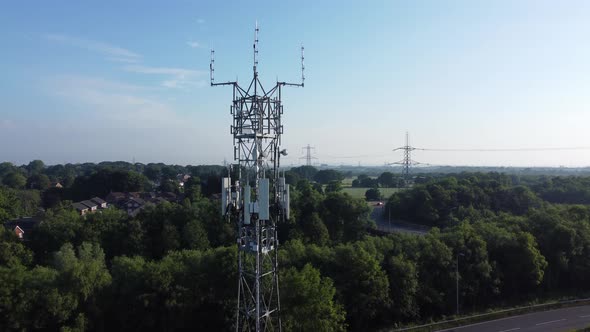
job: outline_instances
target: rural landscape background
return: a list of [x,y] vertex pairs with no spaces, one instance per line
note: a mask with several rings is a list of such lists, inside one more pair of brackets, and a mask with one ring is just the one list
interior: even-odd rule
[[[238,224],[221,214],[225,176],[238,181],[246,163],[235,155],[236,135],[231,91],[213,88],[213,61],[216,82],[249,82],[252,72],[269,85],[302,80],[281,96],[279,142],[271,157],[255,149],[247,156],[266,168],[275,161],[270,185],[282,175],[290,188],[290,218],[277,218],[277,266],[280,288],[280,315],[283,331],[387,331],[467,317],[490,312],[505,314],[504,309],[590,297],[590,94],[590,46],[585,42],[590,31],[590,3],[583,1],[392,1],[204,2],[147,3],[140,1],[90,3],[61,1],[5,3],[0,11],[0,39],[4,43],[0,64],[0,269],[0,331],[235,331],[239,273]],[[590,309],[578,317],[575,328],[590,326]],[[559,320],[531,324],[550,332]],[[242,188],[235,184],[234,199]]]

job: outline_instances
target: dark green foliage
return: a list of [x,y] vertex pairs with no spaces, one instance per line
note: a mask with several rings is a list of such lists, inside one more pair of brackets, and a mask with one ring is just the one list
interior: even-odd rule
[[326,226],[332,240],[337,243],[357,240],[362,238],[366,233],[368,228],[372,226],[372,223],[368,217],[369,209],[364,201],[356,199],[345,193],[336,192],[334,193],[329,193],[323,201],[320,208],[320,215]]
[[281,312],[283,327],[286,331],[345,331],[345,314],[341,305],[334,300],[336,290],[331,279],[326,277],[321,277],[320,271],[314,268],[310,264],[306,264],[299,272],[296,268],[291,268],[282,272],[281,277],[282,292],[281,293],[281,305],[285,309]]
[[14,330],[56,330],[79,326],[85,321],[85,312],[95,322],[99,322],[97,314],[101,310],[94,305],[99,294],[111,283],[111,277],[106,267],[102,251],[98,245],[84,243],[78,250],[78,255],[70,244],[64,245],[54,256],[54,260],[51,267],[44,267],[38,266],[31,269],[19,264],[11,265],[7,267],[0,266],[0,283],[4,286],[0,287],[0,327],[3,331]]
[[401,183],[402,179],[399,175],[396,175],[390,172],[383,172],[377,179],[378,182],[380,187],[390,188],[395,187],[399,187],[403,184]]
[[26,184],[26,188],[31,189],[44,190],[48,188],[50,184],[50,180],[48,176],[44,174],[35,173],[28,178]]
[[237,291],[236,253],[235,248],[225,248],[221,247],[207,252],[191,251],[171,252],[160,261],[147,261],[140,257],[117,257],[113,263],[113,285],[112,289],[113,305],[110,309],[108,325],[117,330],[170,331],[191,329],[200,330],[230,330],[234,315],[234,297]]
[[5,227],[0,227],[0,266],[10,266],[21,265],[29,266],[32,262],[33,257],[32,253],[12,231],[4,228]]
[[332,180],[326,185],[325,192],[328,193],[333,192],[337,192],[342,190],[342,186],[341,181],[337,180]]
[[314,180],[319,183],[322,184],[327,184],[333,181],[337,181],[339,182],[343,180],[345,176],[341,173],[335,170],[329,169],[326,170],[321,170],[317,172],[314,176]]
[[315,167],[311,166],[302,166],[298,167],[290,168],[290,172],[297,175],[299,178],[304,179],[309,181],[313,180],[318,171]]
[[0,222],[3,222],[9,219],[18,217],[21,212],[19,208],[20,203],[16,194],[14,190],[13,190],[0,186]]
[[33,175],[38,174],[39,174],[44,170],[45,166],[44,162],[40,160],[33,160],[28,164],[26,168],[29,174]]
[[17,189],[21,189],[25,187],[27,181],[26,177],[19,172],[17,171],[13,171],[3,176],[2,180],[2,184],[10,188]]
[[[464,173],[451,176],[421,177],[414,188],[393,195],[386,206],[396,218],[438,226],[425,235],[393,234],[386,236],[367,236],[372,227],[367,203],[339,191],[339,180],[323,185],[307,181],[320,173],[316,169],[304,167],[287,172],[291,187],[291,217],[279,227],[279,259],[283,325],[285,331],[313,330],[322,331],[367,331],[402,323],[442,318],[454,314],[457,277],[461,312],[465,313],[534,298],[548,293],[590,290],[590,207],[571,203],[584,203],[588,180],[584,178],[513,177],[499,174]],[[102,331],[115,330],[165,331],[234,329],[237,287],[236,227],[219,216],[219,204],[208,195],[219,191],[219,180],[227,170],[219,166],[169,166],[162,164],[147,165],[113,162],[96,164],[17,167],[7,163],[0,164],[0,178],[13,173],[29,176],[28,184],[38,183],[42,173],[53,181],[77,177],[72,189],[41,191],[46,210],[30,241],[19,240],[11,230],[0,229],[0,330]],[[176,174],[192,174],[184,187],[185,200],[181,204],[169,203],[147,206],[134,218],[114,208],[80,217],[64,199],[112,189],[127,191],[149,188],[152,182],[176,180]],[[34,212],[41,204],[40,191],[0,187],[0,217],[2,221]],[[386,172],[376,179],[361,175],[356,181],[376,187],[395,186],[398,177]]]
[[[145,208],[137,217],[141,224],[141,228],[145,231],[145,247],[147,250],[146,256],[152,258],[162,258],[167,252],[186,248],[189,249],[205,249],[210,247],[210,242],[208,236],[210,233],[211,241],[217,244],[225,242],[230,232],[212,223],[222,224],[217,212],[215,215],[210,204],[196,202],[185,207],[177,204],[164,203]],[[215,229],[220,232],[214,232],[208,233],[207,228],[211,230]]]
[[111,191],[118,192],[128,192],[145,191],[150,189],[148,179],[143,175],[134,171],[114,170],[105,168],[86,176],[76,178],[71,190],[71,198],[76,201],[86,199],[97,196],[104,197]]
[[357,179],[353,180],[352,185],[354,187],[366,187],[370,188],[377,187],[379,184],[379,180],[377,179],[372,178],[364,174],[362,174],[357,177]]
[[378,188],[370,188],[372,189],[368,189],[365,193],[365,196],[366,200],[380,200],[382,199],[382,195]]
[[541,205],[541,200],[527,187],[510,185],[511,181],[509,177],[491,173],[491,174],[463,177],[450,176],[424,185],[419,185],[410,190],[397,193],[391,196],[385,208],[390,211],[393,217],[418,223],[442,227],[452,225],[457,213],[466,209],[473,208],[480,211],[507,212],[518,215],[522,215]]

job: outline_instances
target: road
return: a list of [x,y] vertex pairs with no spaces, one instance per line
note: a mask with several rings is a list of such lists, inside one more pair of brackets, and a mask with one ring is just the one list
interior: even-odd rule
[[590,326],[590,305],[583,306],[564,308],[541,312],[531,313],[522,315],[503,318],[495,320],[442,330],[440,332],[444,331],[451,332],[451,331],[464,332],[524,332],[533,331],[538,332],[569,331]]
[[400,232],[418,234],[424,235],[428,232],[429,228],[424,226],[409,223],[398,220],[392,219],[391,222],[387,218],[383,216],[384,209],[385,205],[378,206],[374,206],[375,202],[368,202],[372,210],[370,217],[375,222],[378,230],[386,232]]

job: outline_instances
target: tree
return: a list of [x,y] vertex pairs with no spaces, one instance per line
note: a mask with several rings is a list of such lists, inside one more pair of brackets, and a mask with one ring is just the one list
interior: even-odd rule
[[143,174],[150,180],[154,182],[156,182],[160,181],[161,175],[161,170],[162,166],[159,164],[154,164],[150,163],[144,168],[144,172]]
[[383,172],[377,179],[378,182],[381,187],[388,187],[386,188],[396,187],[397,183],[397,179],[395,175],[393,173],[389,172]]
[[454,284],[455,278],[453,266],[454,260],[451,249],[439,239],[440,235],[436,228],[425,236],[418,238],[414,248],[410,247],[405,250],[406,253],[411,259],[416,261],[418,272],[418,280],[419,286],[416,299],[421,312],[421,316],[427,316],[431,317],[447,313],[454,312],[454,308],[453,303],[455,291]]
[[297,175],[301,178],[311,181],[315,176],[318,171],[315,167],[311,166],[302,166],[298,167],[295,167],[290,169],[290,173],[291,172]]
[[188,179],[188,181],[184,183],[184,189],[185,197],[189,198],[190,201],[193,202],[197,201],[201,196],[201,182],[199,178],[194,176],[193,176]]
[[478,232],[487,243],[490,263],[494,268],[492,272],[495,277],[499,279],[501,293],[506,297],[522,296],[529,291],[533,290],[542,282],[547,264],[545,257],[539,251],[536,240],[530,233],[522,231],[518,229],[510,229],[500,226],[512,222],[504,217],[501,223],[491,222],[479,222],[474,225]]
[[46,190],[50,185],[50,181],[47,175],[38,173],[35,173],[32,175],[27,179],[26,186],[29,189]]
[[339,294],[339,298],[345,306],[348,321],[354,330],[365,330],[369,327],[374,326],[375,318],[386,313],[391,303],[389,296],[389,282],[377,259],[357,244],[339,245],[335,250],[335,256],[326,272],[334,281]]
[[367,232],[367,228],[371,227],[372,223],[369,218],[369,208],[363,200],[354,198],[346,193],[338,192],[333,193],[329,193],[323,201],[319,210],[321,218],[324,222],[329,231],[330,237],[335,243],[351,241],[361,239]]
[[53,208],[57,206],[61,203],[64,198],[65,194],[65,190],[62,188],[58,188],[54,187],[46,190],[42,192],[42,204],[45,209],[48,209]]
[[159,187],[158,188],[159,191],[164,192],[172,192],[177,193],[179,190],[179,184],[175,181],[177,180],[163,180]]
[[81,231],[83,224],[79,215],[69,207],[64,207],[60,206],[57,209],[46,211],[43,222],[40,223],[31,235],[31,240],[30,245],[35,254],[35,260],[38,262],[49,262],[53,252],[58,251],[64,244],[69,243],[76,245],[81,244]]
[[29,270],[21,265],[9,267],[0,267],[0,284],[2,288],[0,294],[0,330],[58,330],[66,325],[73,312],[77,309],[78,303],[76,299],[67,289],[68,285],[64,285],[59,282],[59,272],[51,268],[39,266]]
[[18,214],[21,216],[33,216],[39,213],[39,209],[41,206],[41,197],[39,191],[35,190],[18,190],[13,193],[17,198],[19,202],[18,206]]
[[418,272],[416,263],[409,259],[403,254],[398,254],[387,259],[385,266],[385,270],[387,273],[391,291],[390,295],[392,302],[392,308],[396,321],[413,319],[419,315],[419,308],[416,299],[419,287],[418,278]]
[[374,179],[365,174],[357,175],[357,179],[353,180],[352,186],[355,187],[363,187],[372,188],[377,187],[379,183],[377,179]]
[[342,190],[342,186],[341,181],[332,180],[334,181],[330,181],[326,186],[325,191],[327,193],[333,192],[337,192]]
[[290,185],[296,185],[298,181],[302,179],[300,175],[295,172],[291,170],[289,170],[284,173],[286,183]]
[[474,306],[479,303],[480,299],[485,298],[498,292],[496,280],[492,280],[492,267],[488,259],[488,254],[487,245],[483,238],[478,233],[472,225],[467,222],[463,222],[457,226],[446,230],[441,236],[443,242],[453,249],[453,255],[455,258],[455,264],[459,263],[459,270],[461,278],[461,299],[469,304]]
[[335,170],[329,169],[325,170],[321,170],[316,173],[313,178],[315,181],[321,184],[327,184],[331,182],[332,181],[336,181],[340,182],[344,179],[344,175],[341,173]]
[[283,324],[283,328],[287,331],[346,331],[345,314],[342,306],[334,300],[336,290],[331,279],[325,277],[321,277],[320,272],[307,263],[300,271],[293,267],[281,273],[281,301],[282,307],[281,316]]
[[104,197],[111,191],[120,192],[126,192],[145,191],[150,189],[149,180],[142,174],[133,171],[121,170],[114,170],[107,168],[103,168],[91,174],[86,176],[77,177],[73,183],[71,190],[73,200],[84,200],[95,196]]
[[21,240],[17,238],[15,234],[4,227],[0,227],[0,266],[6,266],[23,265],[27,266],[31,264],[33,257],[32,252],[28,248],[24,246]]
[[77,256],[72,245],[68,243],[64,244],[59,251],[55,253],[53,265],[58,272],[60,280],[63,285],[68,285],[69,291],[75,294],[81,303],[86,301],[111,283],[111,276],[106,267],[104,253],[98,244],[93,244],[85,242],[78,248]]
[[0,178],[4,177],[7,174],[18,171],[17,170],[17,169],[12,163],[8,162],[4,162],[0,163]]
[[4,187],[0,186],[0,222],[3,222],[9,219],[14,218],[18,216],[20,211],[20,206],[19,208],[20,203],[17,196],[14,191]]
[[79,232],[80,241],[99,244],[104,251],[107,259],[109,260],[116,256],[127,254],[133,254],[133,251],[128,252],[125,244],[128,238],[134,236],[129,230],[128,223],[130,219],[125,211],[113,208],[109,208],[98,213],[89,214],[80,219],[82,225]]
[[365,196],[366,200],[370,201],[373,200],[380,200],[382,199],[382,195],[379,189],[377,188],[370,188],[372,189],[368,189],[365,193]]
[[200,221],[196,219],[192,219],[183,227],[182,236],[182,243],[184,248],[193,249],[207,249],[209,246],[209,241],[205,229]]
[[118,257],[113,260],[112,274],[113,278],[113,299],[109,314],[110,320],[107,325],[110,329],[117,330],[172,331],[193,329],[206,331],[215,330],[228,330],[234,321],[236,303],[234,299],[237,289],[237,268],[236,264],[237,254],[235,246],[231,248],[217,248],[203,252],[194,250],[172,251],[158,261],[147,261],[141,257]]
[[328,230],[318,214],[315,212],[301,222],[302,224],[303,232],[306,242],[315,244],[320,245],[325,245],[329,243],[330,239],[329,235]]
[[23,175],[18,172],[14,171],[5,175],[2,179],[2,183],[7,186],[14,189],[23,189],[26,184],[27,179]]
[[26,166],[27,170],[30,175],[39,174],[44,171],[45,165],[42,160],[33,160]]

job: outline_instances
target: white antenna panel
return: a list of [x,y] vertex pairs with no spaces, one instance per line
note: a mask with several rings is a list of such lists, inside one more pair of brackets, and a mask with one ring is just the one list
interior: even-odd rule
[[244,224],[248,225],[250,224],[251,214],[250,207],[251,187],[248,185],[244,187],[244,199],[243,208],[244,220]]
[[221,210],[221,214],[224,216],[226,214],[228,205],[229,205],[230,195],[231,186],[230,185],[230,179],[226,177],[225,176],[222,180],[222,188],[221,193],[222,191]]
[[269,209],[269,178],[264,178],[259,180],[259,190],[258,194],[259,200],[259,219],[264,220],[270,220]]

